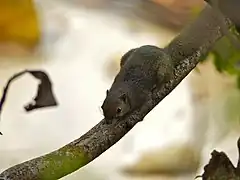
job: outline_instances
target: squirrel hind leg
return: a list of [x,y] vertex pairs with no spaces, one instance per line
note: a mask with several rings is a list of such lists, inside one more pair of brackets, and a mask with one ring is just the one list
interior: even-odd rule
[[122,56],[120,63],[120,67],[122,67],[126,62],[132,54],[136,49],[137,48],[133,49],[130,50]]

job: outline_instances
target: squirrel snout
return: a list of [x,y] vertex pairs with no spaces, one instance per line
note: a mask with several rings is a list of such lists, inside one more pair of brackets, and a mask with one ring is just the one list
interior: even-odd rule
[[113,119],[114,116],[111,114],[103,111],[103,112],[105,119]]
[[107,119],[112,119],[117,115],[108,109],[105,109],[103,106],[103,114],[106,120]]

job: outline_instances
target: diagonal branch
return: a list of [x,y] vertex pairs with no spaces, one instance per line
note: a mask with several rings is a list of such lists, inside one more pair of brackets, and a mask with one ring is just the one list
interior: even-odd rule
[[111,124],[105,124],[105,120],[100,121],[100,122],[85,134],[78,139],[55,151],[40,157],[21,163],[6,170],[0,174],[0,177],[5,178],[5,180],[50,180],[58,179],[75,171],[92,161],[116,143],[130,130],[139,122],[163,99],[185,78],[198,63],[202,57],[207,55],[216,41],[223,36],[222,32],[220,30],[220,22],[224,20],[224,21],[229,28],[231,24],[229,20],[219,16],[214,13],[208,5],[206,7],[195,21],[183,30],[166,48],[174,61],[178,62],[179,65],[175,68],[175,74],[174,78],[160,89],[155,90],[152,94],[149,94],[148,101],[139,109],[130,114],[122,120],[117,122],[116,121]]

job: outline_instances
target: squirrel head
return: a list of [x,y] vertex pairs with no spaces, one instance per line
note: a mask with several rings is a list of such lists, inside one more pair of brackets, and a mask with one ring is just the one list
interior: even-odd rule
[[129,98],[127,94],[121,91],[110,91],[108,89],[106,93],[107,95],[104,101],[102,106],[101,107],[103,111],[103,113],[106,119],[110,119],[122,117],[123,116],[130,111],[130,103]]

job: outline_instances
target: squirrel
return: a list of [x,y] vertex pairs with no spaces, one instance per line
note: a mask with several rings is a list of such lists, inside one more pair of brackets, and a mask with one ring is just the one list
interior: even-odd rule
[[154,88],[159,87],[170,80],[174,72],[174,64],[167,52],[163,49],[152,45],[146,45],[136,48],[130,50],[122,56],[120,63],[120,71],[116,76],[110,89],[106,91],[106,97],[101,107],[103,111],[103,114],[108,125],[111,121],[111,120],[116,118],[118,119],[123,117],[127,114],[142,106],[145,101]]

